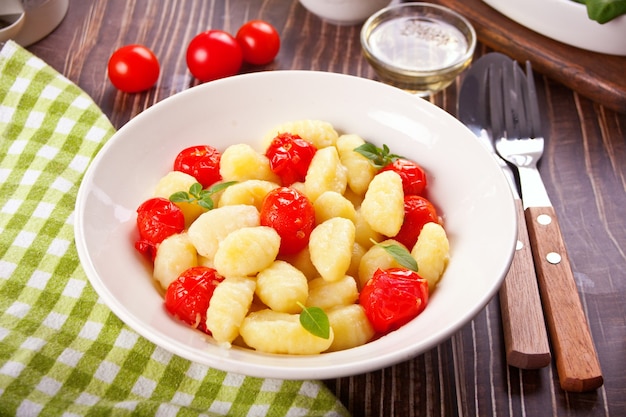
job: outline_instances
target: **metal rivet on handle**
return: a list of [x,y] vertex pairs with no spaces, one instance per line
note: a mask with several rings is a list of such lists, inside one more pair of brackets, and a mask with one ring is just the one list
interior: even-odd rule
[[537,217],[537,222],[542,225],[547,225],[551,223],[552,222],[552,218],[548,215],[546,214],[542,214]]
[[561,259],[561,255],[555,252],[551,252],[546,255],[546,259],[549,263],[553,264],[557,264],[560,263]]
[[539,214],[541,215],[537,216],[537,222],[545,226],[551,223],[552,223],[552,217],[551,217],[546,214]]
[[516,251],[522,250],[520,249],[524,248],[524,246],[523,242],[519,240],[517,240],[516,249]]

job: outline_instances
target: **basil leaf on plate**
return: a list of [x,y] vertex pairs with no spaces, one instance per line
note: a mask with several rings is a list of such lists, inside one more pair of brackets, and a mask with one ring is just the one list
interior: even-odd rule
[[610,21],[619,16],[626,14],[626,0],[571,0],[586,5],[589,18],[602,24]]

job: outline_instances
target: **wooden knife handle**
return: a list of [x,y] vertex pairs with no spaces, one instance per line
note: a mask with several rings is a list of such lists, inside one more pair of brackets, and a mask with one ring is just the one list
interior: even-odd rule
[[516,250],[508,273],[504,280],[499,292],[500,304],[507,361],[509,365],[524,369],[536,369],[547,366],[551,363],[550,349],[533,260],[522,202],[520,199],[515,199],[518,224],[518,241]]
[[550,207],[528,207],[525,211],[528,230],[534,257],[542,300],[549,330],[561,388],[566,391],[579,392],[594,390],[603,385],[603,376],[586,317],[584,312],[554,208]]

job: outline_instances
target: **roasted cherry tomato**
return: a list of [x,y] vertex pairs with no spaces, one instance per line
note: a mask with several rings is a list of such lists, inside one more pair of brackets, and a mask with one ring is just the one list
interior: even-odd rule
[[384,334],[397,329],[411,320],[421,313],[427,305],[429,294],[427,281],[411,270],[403,268],[392,268],[384,270],[378,269],[363,288],[359,297],[359,303],[363,306],[366,315],[376,332]]
[[277,31],[272,25],[265,21],[261,20],[253,20],[244,24],[238,31],[235,38],[239,43],[241,47],[244,61],[254,65],[264,65],[272,62],[278,53],[280,48],[280,37]]
[[426,174],[422,168],[417,163],[401,158],[393,160],[395,161],[386,166],[380,171],[392,170],[398,173],[402,179],[404,194],[407,195],[422,195],[427,184]]
[[312,159],[317,150],[313,144],[303,139],[298,135],[287,133],[282,133],[275,137],[266,151],[266,155],[270,162],[270,169],[281,178],[282,185],[289,186],[295,182],[304,181],[307,172]]
[[157,81],[160,71],[160,66],[158,60],[153,52],[148,48],[142,45],[133,44],[121,47],[112,54],[108,62],[108,76],[113,85],[118,89],[125,92],[132,93],[143,91],[152,87]]
[[135,244],[135,248],[141,253],[154,260],[158,246],[164,239],[174,234],[182,232],[185,226],[185,221],[184,216],[180,208],[165,198],[151,198],[140,205],[137,210],[137,226],[139,234],[139,239]]
[[227,32],[220,30],[209,30],[199,34],[194,37],[188,46],[186,53],[186,61],[189,69],[193,76],[202,82],[209,81],[237,74],[242,66],[243,58],[241,47],[235,38]]
[[208,267],[198,266],[186,270],[174,281],[168,287],[165,297],[165,307],[168,312],[182,321],[206,333],[211,334],[206,325],[206,314],[214,291],[218,284],[225,278],[218,274],[216,270]]
[[281,237],[281,243],[279,253],[284,254],[293,254],[299,252],[307,246],[311,232],[315,224],[315,213],[313,205],[307,197],[295,189],[287,187],[280,187],[269,192],[264,199],[262,205],[260,212],[260,221],[261,225],[274,228]]
[[219,151],[211,146],[207,145],[198,145],[184,149],[176,156],[173,168],[174,170],[186,173],[193,176],[205,189],[222,179],[220,172],[220,165],[221,155]]
[[429,200],[421,196],[415,195],[407,195],[404,199],[404,209],[405,213],[402,227],[394,239],[398,241],[407,247],[409,251],[413,248],[424,225],[429,222],[439,223],[439,218],[436,209]]

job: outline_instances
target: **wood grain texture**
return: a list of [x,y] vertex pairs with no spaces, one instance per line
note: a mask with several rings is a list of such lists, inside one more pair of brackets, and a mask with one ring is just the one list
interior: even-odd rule
[[536,274],[522,202],[519,198],[515,200],[516,205],[518,226],[518,247],[515,253],[508,273],[501,287],[499,292],[506,356],[508,364],[522,369],[535,369],[547,366],[551,363],[551,355]]
[[[498,298],[494,299],[450,339],[430,351],[383,370],[325,382],[355,416],[559,416],[626,416],[626,371],[626,271],[626,115],[594,102],[552,77],[538,75],[537,81],[547,134],[546,146],[540,169],[559,219],[581,301],[596,347],[604,374],[604,385],[597,390],[584,393],[567,393],[560,388],[555,365],[536,370],[522,370],[507,366]],[[29,49],[76,83],[92,96],[117,127],[160,100],[196,84],[184,65],[185,46],[197,32],[210,28],[220,28],[233,31],[246,20],[260,18],[270,21],[281,32],[283,43],[277,60],[263,67],[246,67],[244,71],[295,69],[341,72],[371,78],[376,77],[361,55],[359,43],[359,26],[339,27],[324,23],[309,13],[295,0],[72,0],[66,18],[55,32]],[[154,49],[161,61],[162,74],[155,88],[145,93],[132,95],[117,92],[106,79],[106,63],[111,52],[122,44],[144,43]],[[429,100],[454,115],[459,81]],[[492,49],[484,43],[477,48],[476,58]]]
[[595,390],[603,384],[602,372],[583,308],[579,298],[578,292],[556,214],[552,207],[528,207],[525,211],[530,241],[533,251],[542,298],[556,362],[561,388],[567,391],[579,392]]

